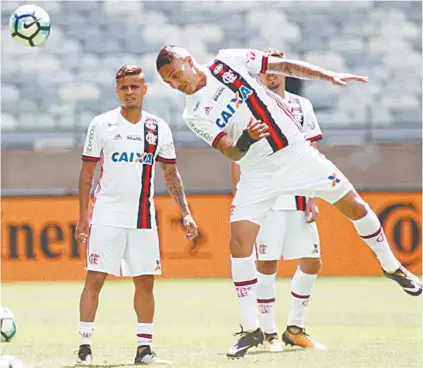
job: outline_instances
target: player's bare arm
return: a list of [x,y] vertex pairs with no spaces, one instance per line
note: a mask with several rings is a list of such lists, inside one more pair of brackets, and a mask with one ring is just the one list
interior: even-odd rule
[[323,80],[331,82],[336,85],[345,86],[348,81],[356,81],[366,83],[368,82],[368,77],[354,75],[347,73],[339,73],[327,70],[313,64],[302,61],[285,59],[279,60],[276,62],[269,62],[267,66],[266,73],[276,73],[300,79],[313,80]]
[[81,166],[79,180],[79,220],[76,229],[75,236],[76,240],[81,242],[85,244],[87,242],[89,229],[89,222],[88,209],[91,189],[92,187],[93,178],[97,162],[93,161],[83,161]]
[[183,184],[182,179],[177,168],[176,164],[167,163],[159,162],[161,168],[162,168],[164,176],[164,182],[171,196],[175,202],[179,209],[183,217],[184,227],[186,228],[187,232],[186,236],[187,240],[191,240],[195,238],[198,234],[198,228],[195,222],[192,217],[188,204],[185,193]]
[[225,156],[234,161],[238,161],[244,157],[248,151],[252,144],[268,136],[268,126],[260,121],[251,118],[247,127],[243,132],[239,139],[235,143],[226,135],[221,138],[217,144],[216,148],[222,152]]

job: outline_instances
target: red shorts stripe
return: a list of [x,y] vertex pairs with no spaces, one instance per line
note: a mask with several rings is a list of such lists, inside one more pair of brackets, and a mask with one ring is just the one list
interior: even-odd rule
[[272,299],[257,299],[257,302],[261,304],[271,303],[275,302],[275,298],[270,298]]
[[252,280],[239,282],[234,282],[234,284],[236,287],[240,287],[245,286],[252,285],[257,283],[257,279]]
[[100,158],[98,157],[94,157],[90,156],[82,155],[82,160],[85,161],[89,161],[96,162],[100,160]]
[[292,296],[296,297],[294,298],[303,299],[309,299],[310,297],[310,295],[308,295],[306,296],[297,294],[291,291]]
[[226,132],[223,131],[219,133],[214,139],[212,143],[212,147],[215,148],[217,147],[217,145],[222,138],[226,135]]
[[304,211],[306,210],[306,197],[302,196],[295,196],[296,206],[297,210]]
[[370,235],[364,236],[360,235],[361,238],[364,239],[368,239],[378,236],[382,231],[382,227],[380,227],[378,231]]

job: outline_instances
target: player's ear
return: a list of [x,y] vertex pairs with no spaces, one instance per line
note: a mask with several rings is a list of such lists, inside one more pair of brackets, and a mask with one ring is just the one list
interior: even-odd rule
[[148,90],[148,84],[146,83],[144,83],[143,90],[143,96],[145,96]]
[[191,56],[186,56],[188,57],[185,57],[184,61],[186,61],[192,68],[193,64],[193,60]]

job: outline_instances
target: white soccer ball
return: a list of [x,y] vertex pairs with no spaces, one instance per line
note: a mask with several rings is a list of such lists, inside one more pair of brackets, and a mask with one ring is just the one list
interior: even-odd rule
[[15,319],[12,312],[11,312],[9,308],[2,306],[0,311],[1,325],[1,342],[10,342],[16,333],[16,324]]
[[32,46],[30,47],[38,46],[44,43],[50,34],[51,23],[49,14],[42,8],[35,5],[28,4],[20,7],[14,11],[10,18],[9,24],[11,36],[17,41],[26,46]]
[[0,368],[25,368],[25,366],[22,361],[12,356],[2,356],[0,362]]

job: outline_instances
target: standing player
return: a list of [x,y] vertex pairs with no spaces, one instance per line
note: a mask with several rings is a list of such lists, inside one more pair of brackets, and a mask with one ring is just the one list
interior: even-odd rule
[[[192,239],[198,234],[198,230],[189,210],[181,178],[177,169],[175,152],[171,130],[165,121],[143,110],[143,99],[147,91],[142,70],[137,66],[123,66],[116,75],[116,93],[120,102],[120,107],[95,117],[89,126],[83,153],[79,184],[80,217],[76,230],[76,239],[87,245],[87,274],[80,302],[80,319],[79,328],[80,344],[77,363],[83,365],[90,365],[92,360],[91,345],[94,321],[98,305],[99,294],[108,274],[119,276],[121,265],[123,276],[133,277],[135,287],[134,306],[138,322],[136,327],[137,345],[135,364],[149,364],[165,362],[157,358],[151,350],[153,332],[154,298],[153,292],[154,276],[161,274],[161,268],[159,246],[155,215],[153,182],[156,161],[163,170],[165,183],[183,216],[188,239]],[[100,178],[96,189],[92,216],[89,220],[88,207],[93,176],[98,160],[101,166]]]
[[[314,198],[306,198],[302,196],[282,195],[277,200],[262,224],[256,240],[257,274],[257,298],[259,309],[259,318],[260,326],[264,333],[264,351],[276,352],[282,350],[277,331],[275,313],[275,301],[276,295],[275,284],[277,269],[277,263],[281,256],[288,260],[297,259],[299,264],[292,281],[290,310],[287,327],[282,337],[284,343],[310,349],[325,349],[324,345],[312,340],[309,335],[305,333],[304,324],[305,310],[311,295],[313,285],[321,268],[319,236],[315,221],[319,214],[317,206]],[[280,96],[290,108],[294,116],[303,128],[306,138],[313,147],[317,148],[317,141],[323,137],[311,102],[307,99],[285,91],[285,76],[273,74],[260,74],[259,78],[263,84],[273,92]],[[234,194],[240,177],[240,166],[232,161],[232,178]],[[283,53],[273,49],[268,51],[270,56],[284,57]]]
[[344,87],[348,81],[367,82],[367,78],[345,73],[335,73],[304,62],[271,57],[259,50],[233,49],[221,50],[213,61],[206,67],[200,67],[185,49],[169,45],[160,51],[156,61],[157,70],[165,82],[187,95],[183,117],[190,129],[203,140],[232,160],[239,161],[242,173],[231,208],[231,237],[230,244],[232,275],[242,312],[242,328],[239,339],[226,355],[231,358],[243,357],[249,348],[263,343],[264,336],[259,326],[256,314],[257,292],[257,282],[256,269],[252,253],[254,245],[261,223],[280,195],[287,194],[320,197],[332,204],[352,221],[358,233],[376,255],[386,276],[394,280],[410,295],[419,295],[423,291],[420,280],[404,268],[392,253],[377,216],[357,193],[350,182],[334,165],[305,141],[303,131],[283,99],[264,87],[256,78],[259,73],[274,73],[300,78],[325,80]]

